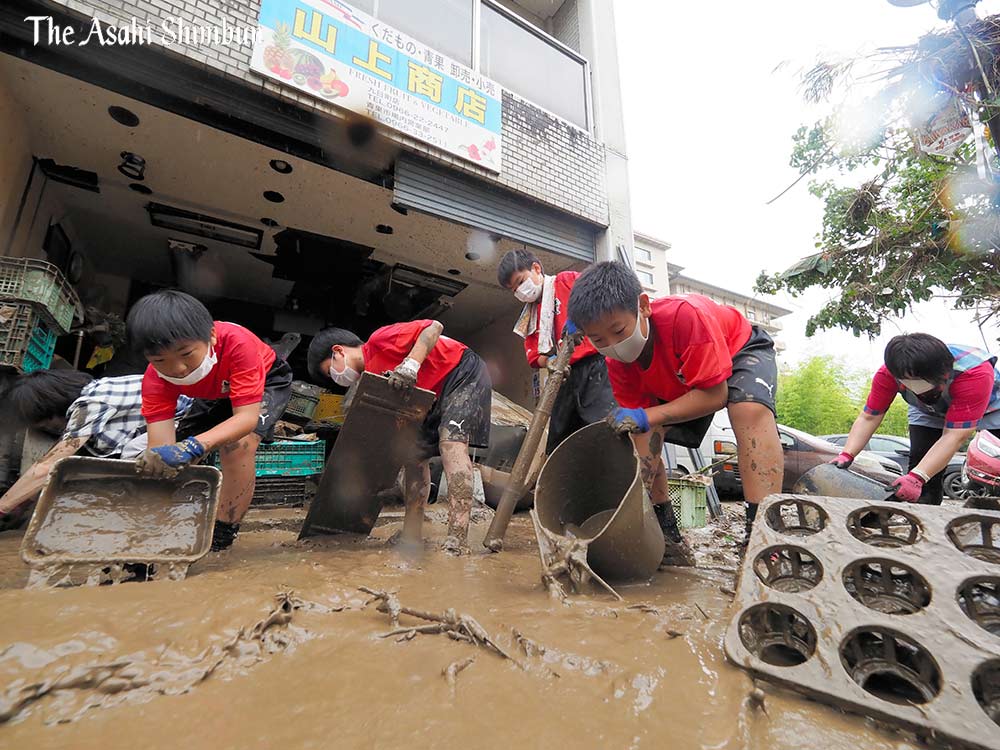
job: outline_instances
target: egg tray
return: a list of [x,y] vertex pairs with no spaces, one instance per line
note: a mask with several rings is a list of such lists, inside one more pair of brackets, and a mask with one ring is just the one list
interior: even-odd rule
[[801,495],[773,495],[761,503],[738,581],[736,613],[725,635],[725,651],[730,661],[759,677],[834,706],[905,728],[943,745],[1000,750],[1000,512]]

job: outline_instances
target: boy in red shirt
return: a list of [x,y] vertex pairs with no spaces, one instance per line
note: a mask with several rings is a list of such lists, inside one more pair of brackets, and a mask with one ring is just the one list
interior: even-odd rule
[[903,501],[940,505],[942,501],[944,471],[949,461],[965,441],[979,429],[985,429],[1000,437],[1000,374],[994,369],[998,358],[978,348],[946,343],[928,334],[916,333],[893,337],[885,348],[883,364],[875,374],[866,404],[852,427],[843,451],[832,463],[841,468],[849,467],[877,430],[894,398],[899,394],[909,405],[909,435],[911,444],[908,462],[909,472],[892,483],[897,497]]
[[[545,276],[538,258],[527,249],[508,251],[500,261],[497,272],[498,281],[525,305],[514,331],[522,337],[529,366],[537,369],[546,367],[550,358],[555,355],[558,342],[568,321],[567,313],[570,294],[579,273],[570,271],[561,272],[555,276]],[[571,369],[568,377],[559,390],[550,417],[546,449],[549,455],[566,437],[585,426],[603,420],[616,405],[605,362],[588,339],[584,339],[575,349],[570,359]]]
[[775,420],[775,391],[778,376],[772,339],[732,307],[722,306],[701,295],[668,296],[650,302],[633,270],[621,263],[607,262],[591,266],[577,280],[570,298],[569,316],[608,360],[609,377],[619,406],[609,419],[618,432],[631,432],[642,464],[643,479],[664,530],[669,558],[691,561],[673,517],[661,453],[664,435],[673,427],[727,408],[738,443],[738,457],[747,509],[747,536],[753,523],[759,501],[782,490],[783,456]]
[[[134,348],[143,353],[149,363],[142,384],[142,413],[146,420],[149,446],[138,460],[139,471],[151,476],[171,476],[218,447],[223,475],[212,545],[213,552],[231,547],[253,496],[255,481],[255,453],[260,441],[273,439],[273,428],[287,406],[291,393],[292,371],[276,352],[247,329],[235,324],[215,321],[203,303],[182,292],[169,290],[145,296],[134,305],[127,318],[127,333]],[[174,415],[181,394],[196,399],[179,428],[175,428]],[[178,430],[192,435],[176,443]]]
[[448,484],[449,506],[448,531],[442,549],[453,554],[469,553],[468,537],[473,491],[473,469],[468,447],[487,448],[489,442],[492,396],[492,384],[486,365],[478,355],[463,344],[441,334],[443,325],[435,320],[418,320],[378,328],[365,343],[352,332],[337,328],[324,329],[313,338],[308,351],[309,372],[316,382],[331,380],[342,387],[348,387],[357,381],[365,371],[381,374],[389,372],[389,383],[400,390],[416,386],[436,392],[437,398],[422,427],[422,436],[413,461],[404,468],[405,511],[402,538],[406,543],[419,543],[422,538],[423,511],[430,489],[429,459],[439,453]]

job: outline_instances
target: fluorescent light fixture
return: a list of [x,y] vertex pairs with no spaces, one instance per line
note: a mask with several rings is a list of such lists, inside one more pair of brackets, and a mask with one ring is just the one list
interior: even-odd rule
[[263,234],[262,230],[221,219],[157,203],[150,202],[146,207],[153,226],[169,229],[255,250],[260,248]]
[[390,274],[390,284],[394,282],[426,289],[453,297],[468,287],[466,283],[434,274],[412,267],[397,263],[393,268]]

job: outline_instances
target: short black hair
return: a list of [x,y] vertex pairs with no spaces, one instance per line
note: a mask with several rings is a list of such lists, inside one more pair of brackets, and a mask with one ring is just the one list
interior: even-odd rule
[[83,388],[94,379],[90,374],[76,370],[38,370],[18,377],[4,394],[4,413],[9,415],[22,426],[30,426],[54,417],[64,417],[71,404],[79,397]]
[[530,270],[533,264],[537,263],[541,267],[543,266],[536,255],[527,249],[521,249],[508,251],[501,259],[497,269],[497,279],[500,285],[506,288],[514,274],[520,271]]
[[898,335],[889,341],[884,352],[885,366],[896,379],[910,377],[934,381],[944,378],[951,372],[954,362],[954,357],[946,344],[935,336],[923,333]]
[[143,297],[134,304],[127,317],[126,327],[129,343],[134,350],[144,354],[155,354],[179,342],[186,341],[210,341],[214,322],[211,314],[201,302],[192,296],[178,290],[164,290]]
[[640,281],[632,269],[621,262],[611,261],[595,264],[587,269],[576,279],[569,299],[568,316],[578,326],[582,327],[616,311],[636,312],[639,297],[643,292]]
[[307,355],[308,372],[315,383],[330,381],[329,373],[321,369],[322,362],[331,357],[331,347],[338,345],[348,347],[356,347],[364,343],[357,335],[346,329],[331,327],[320,331],[315,335],[310,343]]

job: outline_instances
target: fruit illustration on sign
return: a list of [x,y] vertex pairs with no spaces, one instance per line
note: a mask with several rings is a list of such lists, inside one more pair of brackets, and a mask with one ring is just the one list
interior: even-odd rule
[[279,23],[276,27],[274,37],[274,43],[264,49],[264,64],[267,69],[285,79],[291,79],[296,65],[296,60],[290,52],[289,47],[291,39],[291,30],[287,23]]
[[292,70],[292,80],[297,84],[301,85],[306,84],[315,91],[320,89],[320,78],[324,73],[324,67],[321,61],[314,55],[304,50],[298,49],[291,49],[289,53],[293,61]]
[[335,70],[330,70],[319,79],[320,87],[320,93],[327,98],[336,98],[346,96],[350,89],[345,82],[341,80]]

